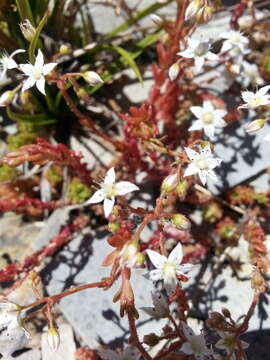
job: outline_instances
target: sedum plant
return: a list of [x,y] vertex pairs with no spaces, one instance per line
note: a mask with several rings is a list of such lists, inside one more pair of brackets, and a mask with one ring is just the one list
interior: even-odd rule
[[[48,342],[53,351],[57,351],[60,341],[54,307],[59,300],[72,294],[97,288],[107,291],[115,283],[120,287],[111,301],[120,303],[120,315],[128,319],[130,334],[129,343],[120,352],[102,347],[98,349],[79,348],[75,355],[80,359],[99,357],[105,360],[134,359],[158,360],[164,358],[191,359],[246,359],[247,344],[241,337],[248,329],[250,320],[262,296],[268,288],[267,277],[270,259],[263,225],[269,219],[269,193],[257,193],[253,187],[240,185],[221,195],[214,195],[208,188],[209,181],[219,182],[218,170],[223,167],[223,159],[215,155],[215,146],[228,127],[245,119],[248,111],[254,115],[254,120],[246,124],[246,135],[259,132],[269,119],[270,98],[265,55],[267,51],[267,21],[257,19],[254,1],[241,1],[230,10],[231,29],[212,38],[194,39],[197,30],[214,19],[223,9],[219,1],[201,0],[157,1],[142,10],[129,7],[126,1],[104,1],[105,5],[126,16],[126,20],[110,33],[101,36],[92,31],[91,20],[84,11],[88,1],[81,0],[61,1],[18,0],[0,2],[1,85],[0,103],[5,119],[1,129],[3,141],[8,145],[0,161],[0,209],[2,213],[10,211],[27,216],[29,222],[69,205],[77,205],[78,211],[44,247],[20,261],[12,261],[0,270],[0,281],[10,285],[1,291],[0,316],[0,343],[5,345],[0,350],[3,356],[10,356],[16,350],[23,347],[31,335],[26,329],[29,322],[40,312],[48,324]],[[52,296],[44,296],[40,290],[42,280],[38,273],[48,258],[54,256],[88,225],[94,230],[100,222],[107,223],[108,243],[114,250],[104,256],[103,265],[109,268],[107,277],[71,288]],[[253,292],[248,311],[241,319],[234,319],[229,309],[207,312],[200,335],[190,326],[193,308],[196,304],[187,281],[193,279],[193,287],[200,292],[198,274],[205,259],[210,263],[213,277],[227,263],[236,274],[241,273],[241,265],[232,258],[230,251],[239,248],[241,234],[248,248],[247,262],[251,267],[250,282]],[[121,71],[130,67],[139,82],[143,83],[146,69],[152,71],[153,83],[146,99],[140,104],[126,109],[113,98],[114,89],[125,77]],[[141,309],[136,308],[136,297],[130,279],[137,268],[144,268],[149,278],[160,289],[152,294],[153,304]],[[219,77],[224,77],[227,90],[236,100],[232,108],[221,92],[215,92],[195,79],[201,74],[208,75],[214,67],[219,70]],[[72,136],[82,144],[85,138],[103,145],[111,159],[105,164],[95,152],[90,161],[71,147]],[[167,318],[167,325],[155,332],[139,337],[136,322],[142,310],[153,318]],[[153,183],[152,208],[134,207],[130,199],[140,195],[149,179]],[[29,304],[15,304],[10,299],[13,292],[27,280],[35,300]],[[173,17],[159,16],[156,11],[174,1],[177,8]],[[194,208],[200,211],[206,231],[198,234],[192,214]],[[15,125],[16,133],[8,136],[4,122]],[[150,238],[143,239],[143,230],[152,224]],[[138,22],[146,17],[151,19],[151,26],[144,27]],[[241,31],[246,16],[250,23]],[[155,353],[149,350],[161,344]],[[206,82],[210,85],[213,80],[210,76]],[[135,224],[135,215],[141,219]]]

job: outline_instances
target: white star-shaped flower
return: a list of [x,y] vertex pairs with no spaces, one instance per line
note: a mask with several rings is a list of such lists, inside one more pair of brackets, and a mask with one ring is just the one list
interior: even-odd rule
[[203,334],[197,335],[195,335],[193,331],[187,324],[182,321],[181,322],[182,329],[187,341],[184,343],[180,349],[180,351],[186,354],[187,355],[192,355],[194,356],[196,360],[202,360],[207,358],[213,354],[211,350],[207,348],[205,338]]
[[28,78],[24,83],[23,88],[22,86],[22,91],[25,91],[35,85],[40,92],[45,95],[45,76],[52,71],[57,64],[58,63],[52,63],[44,64],[44,57],[40,49],[39,48],[38,52],[34,65],[30,64],[31,63],[26,64],[22,64],[20,65],[20,69],[24,74],[28,76]]
[[198,174],[201,181],[204,186],[206,183],[207,177],[210,177],[212,180],[217,181],[217,177],[213,169],[221,163],[222,159],[218,158],[214,158],[209,144],[206,147],[202,148],[200,152],[197,152],[189,148],[185,148],[186,153],[191,162],[188,166],[184,173],[184,177],[193,175]]
[[[217,348],[220,349],[225,350],[227,354],[231,354],[234,349],[237,349],[237,345],[236,340],[234,335],[228,332],[217,331],[219,336],[222,338],[215,344],[216,349]],[[249,345],[248,343],[244,341],[240,341],[243,349],[245,349],[249,347]],[[233,352],[231,359],[234,360],[236,359],[235,352]]]
[[260,75],[258,67],[256,64],[252,64],[246,61],[243,61],[242,64],[243,71],[242,71],[240,76],[239,76],[238,80],[241,84],[243,88],[246,88],[250,85],[255,86],[260,86],[264,84],[264,80],[263,79]]
[[151,250],[146,251],[152,264],[155,266],[155,270],[150,271],[150,279],[153,281],[164,280],[164,286],[168,294],[171,295],[175,290],[178,283],[178,278],[176,276],[185,275],[191,270],[195,268],[195,265],[189,264],[180,264],[183,257],[182,246],[179,242],[176,247],[172,250],[168,257],[162,255],[155,251]]
[[15,51],[10,55],[9,55],[5,52],[3,52],[0,58],[0,64],[1,78],[3,78],[8,70],[17,68],[18,66],[13,57],[17,54],[25,52],[25,50],[23,49],[19,49]]
[[212,139],[215,133],[215,127],[224,127],[227,123],[222,119],[227,113],[225,110],[215,109],[213,105],[210,101],[204,101],[202,106],[191,106],[190,110],[196,117],[197,119],[189,129],[189,131],[201,130],[203,129],[206,135],[211,139]]
[[265,105],[269,105],[270,103],[270,96],[266,94],[270,90],[270,85],[268,85],[259,89],[259,90],[255,92],[249,91],[245,91],[241,93],[242,97],[243,101],[244,99],[245,104],[239,106],[238,108],[254,109],[260,106]]
[[116,177],[114,168],[110,168],[107,172],[103,182],[100,185],[101,188],[94,193],[93,196],[84,204],[95,204],[104,201],[104,209],[105,217],[109,216],[112,210],[115,203],[115,198],[118,194],[121,196],[140,189],[132,183],[128,181],[122,181],[115,183]]
[[98,355],[104,360],[138,360],[140,357],[141,356],[139,351],[134,347],[132,345],[128,345],[123,351],[122,353],[118,353],[112,350],[108,349],[99,349],[98,351]]
[[153,307],[141,307],[141,309],[149,315],[154,318],[167,318],[170,314],[169,306],[166,298],[161,292],[157,291],[158,292],[152,292],[151,294],[153,303]]
[[188,47],[183,51],[177,53],[177,55],[179,55],[186,58],[193,58],[195,67],[199,70],[202,68],[206,60],[216,61],[220,58],[215,54],[210,51],[211,45],[209,41],[200,42],[200,41],[193,39],[188,39]]
[[247,45],[248,47],[249,42],[248,38],[243,35],[240,31],[230,30],[231,31],[224,32],[220,34],[220,38],[225,39],[222,46],[221,51],[222,52],[233,50],[233,51],[236,50],[236,53],[233,53],[233,55],[236,55],[239,51],[244,54],[248,52]]

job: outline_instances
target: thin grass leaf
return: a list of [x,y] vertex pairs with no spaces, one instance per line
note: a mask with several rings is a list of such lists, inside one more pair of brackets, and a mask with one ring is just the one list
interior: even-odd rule
[[[113,76],[124,69],[128,65],[126,61],[123,57],[120,57],[120,58],[113,62],[108,70],[102,74],[101,73],[102,80],[103,78],[104,83],[99,84],[90,88],[89,92],[92,94],[102,87],[107,82],[112,79]],[[134,60],[143,53],[144,50],[148,47],[154,43],[159,39],[161,32],[160,30],[149,35],[140,41],[134,46],[133,50],[130,51],[129,54],[133,60]]]
[[143,79],[140,71],[135,61],[132,57],[132,55],[124,49],[121,47],[117,46],[113,46],[113,49],[117,51],[126,61],[127,63],[134,72],[136,76],[140,82],[143,87]]
[[31,22],[34,27],[35,25],[35,24],[33,16],[29,2],[29,0],[16,0],[16,4],[20,15],[21,20],[23,21],[26,19],[27,19]]
[[34,114],[36,115],[30,114],[21,114],[13,112],[10,108],[11,107],[7,107],[7,114],[9,118],[15,121],[20,122],[28,123],[33,125],[42,126],[55,123],[57,122],[57,119],[52,116],[53,115],[42,113],[44,114]]
[[30,43],[29,50],[28,48],[29,59],[31,63],[34,63],[35,53],[35,52],[39,38],[40,33],[44,26],[47,20],[49,15],[49,11],[47,10],[44,15],[36,29],[35,35]]

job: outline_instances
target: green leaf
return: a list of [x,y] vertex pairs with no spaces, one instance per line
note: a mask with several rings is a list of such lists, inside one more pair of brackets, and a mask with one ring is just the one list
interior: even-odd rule
[[7,108],[7,114],[9,118],[15,121],[27,123],[31,123],[33,125],[41,126],[56,123],[57,119],[52,117],[52,115],[43,113],[41,114],[34,114],[36,115],[30,114],[21,114],[13,112],[8,106]]
[[44,26],[47,20],[49,15],[49,11],[47,10],[44,15],[36,29],[35,34],[31,42],[28,50],[29,58],[30,62],[33,63],[34,61],[35,56],[35,52],[37,45],[40,33]]
[[[114,75],[123,70],[127,65],[127,63],[123,57],[120,57],[120,58],[113,62],[108,70],[101,75],[101,76],[104,81],[104,83],[91,87],[89,91],[91,95],[92,94],[94,93],[103,86],[108,81],[112,79],[113,75]],[[156,42],[159,39],[161,32],[160,30],[157,31],[147,36],[136,44],[133,49],[129,52],[129,54],[133,60],[135,59],[143,53],[144,49]]]
[[140,81],[141,85],[143,85],[143,79],[140,71],[134,59],[133,59],[131,54],[121,47],[117,46],[113,46],[113,49],[117,51],[125,60],[130,67],[131,67],[139,81]]
[[23,21],[26,19],[27,19],[31,22],[34,27],[35,25],[33,16],[29,2],[29,0],[16,0],[16,4],[20,15],[21,20]]

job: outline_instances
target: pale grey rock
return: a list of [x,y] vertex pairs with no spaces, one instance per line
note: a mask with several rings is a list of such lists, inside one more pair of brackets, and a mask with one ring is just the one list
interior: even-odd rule
[[39,232],[34,243],[32,245],[33,250],[38,250],[49,243],[50,240],[58,234],[61,229],[63,225],[65,225],[69,217],[70,211],[77,209],[82,207],[82,205],[69,205],[71,206],[66,206],[55,210],[50,216],[47,220],[44,220],[42,227]]
[[41,342],[42,354],[42,360],[53,360],[51,359],[58,360],[75,360],[75,356],[74,356],[76,349],[76,347],[74,339],[72,327],[68,324],[64,323],[60,324],[59,323],[58,333],[59,331],[60,339],[60,344],[58,350],[55,352],[52,351],[47,341],[47,333],[43,333],[42,336]]
[[270,131],[270,125],[267,123],[263,129],[256,133],[252,134],[246,134],[245,127],[253,118],[243,117],[241,123],[229,125],[222,132],[215,144],[215,154],[223,160],[219,168],[216,169],[219,176],[219,181],[216,183],[209,182],[208,187],[212,192],[217,194],[222,192],[245,181],[251,180],[270,166],[270,149],[269,142],[265,141],[264,138]]

